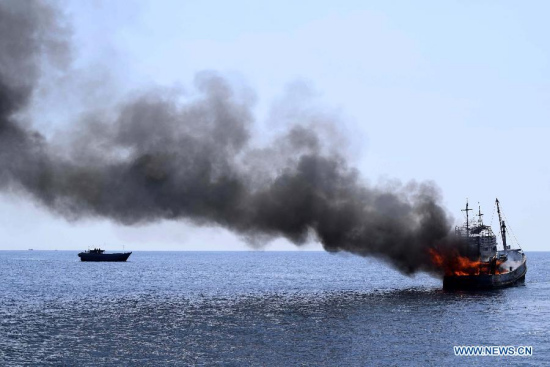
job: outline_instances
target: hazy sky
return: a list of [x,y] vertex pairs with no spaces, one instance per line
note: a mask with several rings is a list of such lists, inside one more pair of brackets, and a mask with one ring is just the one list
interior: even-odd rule
[[[76,1],[62,2],[73,28],[74,75],[36,98],[33,110],[37,128],[47,135],[61,134],[86,104],[105,106],[133,91],[157,85],[186,89],[197,72],[215,69],[236,83],[255,90],[257,101],[255,110],[261,136],[276,128],[265,119],[272,105],[286,102],[285,91],[292,85],[302,86],[316,105],[339,117],[341,131],[350,136],[347,151],[367,182],[383,180],[433,180],[442,189],[445,204],[458,221],[467,196],[475,207],[480,201],[487,223],[491,222],[495,197],[499,197],[512,230],[525,251],[548,250],[544,234],[550,205],[550,170],[547,165],[550,112],[550,59],[548,2],[480,1],[280,1],[272,2],[244,1]],[[25,198],[0,195],[0,249],[79,249],[99,245],[112,249],[154,250],[233,250],[249,248],[238,238],[223,229],[194,227],[181,222],[167,222],[127,228],[102,220],[87,220],[71,223],[55,217]],[[271,250],[296,248],[281,239],[265,247]],[[305,249],[321,249],[319,245],[311,244]],[[496,212],[492,222],[496,230]]]

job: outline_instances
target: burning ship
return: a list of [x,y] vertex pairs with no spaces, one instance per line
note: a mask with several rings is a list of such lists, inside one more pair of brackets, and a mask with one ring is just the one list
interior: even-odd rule
[[502,250],[498,249],[497,239],[490,226],[483,224],[483,215],[479,209],[478,217],[471,225],[468,214],[471,210],[466,202],[466,208],[461,211],[466,211],[466,221],[464,225],[455,227],[455,233],[458,240],[466,245],[466,254],[453,256],[450,261],[434,251],[431,255],[434,263],[445,270],[443,282],[444,289],[489,289],[510,286],[525,279],[525,275],[527,271],[526,256],[520,247],[512,249],[507,240],[507,227],[502,215],[498,199],[496,199],[496,206],[498,214],[500,231],[502,242]]

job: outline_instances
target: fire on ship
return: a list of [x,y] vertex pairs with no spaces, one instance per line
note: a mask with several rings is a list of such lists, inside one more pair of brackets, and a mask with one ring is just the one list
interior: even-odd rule
[[491,227],[483,223],[483,215],[480,209],[476,220],[470,222],[468,214],[471,210],[466,202],[466,208],[462,210],[466,212],[466,222],[461,226],[455,227],[455,235],[459,241],[466,244],[466,254],[450,256],[446,256],[433,249],[429,250],[433,264],[444,271],[443,289],[488,289],[506,287],[524,281],[527,270],[526,261],[526,256],[518,243],[518,248],[511,248],[507,241],[507,227],[502,215],[499,201],[496,198],[496,207],[498,212],[500,232],[502,243],[502,249],[499,249],[496,236]]

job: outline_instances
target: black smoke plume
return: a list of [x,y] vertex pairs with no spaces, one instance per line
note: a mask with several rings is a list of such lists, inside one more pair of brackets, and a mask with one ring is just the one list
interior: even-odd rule
[[342,154],[329,149],[311,121],[299,121],[270,146],[256,147],[250,137],[254,121],[250,100],[239,95],[226,80],[213,73],[200,74],[196,80],[197,97],[186,98],[171,92],[155,90],[126,101],[109,113],[90,113],[78,121],[79,130],[69,136],[65,149],[59,149],[21,120],[41,79],[41,72],[64,66],[68,36],[57,10],[39,1],[14,1],[0,1],[0,188],[4,191],[27,194],[53,212],[71,220],[86,217],[103,217],[125,225],[147,223],[166,219],[189,221],[198,225],[217,225],[234,231],[254,245],[279,236],[299,245],[313,238],[321,243],[328,252],[344,251],[364,256],[374,256],[385,260],[406,274],[420,270],[437,272],[430,258],[429,249],[445,249],[454,242],[448,237],[451,221],[441,204],[438,189],[429,183],[374,187],[366,184]]

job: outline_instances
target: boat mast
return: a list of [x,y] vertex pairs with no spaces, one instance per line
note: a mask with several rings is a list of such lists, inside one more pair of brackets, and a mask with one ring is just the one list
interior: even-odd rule
[[467,237],[469,237],[469,213],[467,213],[473,209],[469,209],[468,199],[467,198],[466,208],[461,210],[466,212],[466,225]]
[[500,228],[503,244],[503,245],[504,250],[508,250],[511,248],[507,245],[506,238],[506,228],[505,221],[502,220],[501,212],[500,209],[498,197],[496,200],[497,210],[499,218]]
[[478,212],[479,224],[482,225],[483,225],[483,218],[482,218],[484,214],[481,213],[481,208],[478,202]]

